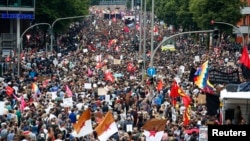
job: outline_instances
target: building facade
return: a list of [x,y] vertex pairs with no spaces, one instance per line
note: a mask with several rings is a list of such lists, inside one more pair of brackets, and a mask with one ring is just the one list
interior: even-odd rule
[[[250,0],[244,0],[242,1],[246,2],[247,5],[241,10],[242,15],[243,13],[243,18],[237,23],[237,27],[239,27],[240,32],[243,34],[244,38],[245,45],[246,44],[250,42],[249,36],[250,28]],[[238,30],[234,30],[234,34],[237,34],[237,42],[241,42],[242,44],[243,40],[239,32],[236,31]]]
[[5,49],[9,49],[12,50],[17,48],[19,43],[20,43],[20,37],[23,32],[26,29],[30,26],[30,22],[35,18],[35,0],[0,0],[0,26],[1,24],[0,33],[0,46],[1,50]]

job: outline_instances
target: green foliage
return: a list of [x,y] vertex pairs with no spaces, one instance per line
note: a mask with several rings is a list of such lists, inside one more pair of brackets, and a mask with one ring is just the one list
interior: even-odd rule
[[99,5],[100,0],[90,0],[90,5]]
[[234,24],[234,25],[242,18],[241,9],[244,5],[244,3],[239,0],[194,0],[190,0],[190,5],[189,7],[190,11],[193,15],[193,20],[197,23],[199,28],[203,29],[207,29],[210,28],[210,24],[211,20],[224,22]]
[[157,16],[158,17],[163,20],[169,25],[175,25],[176,27],[183,26],[184,29],[191,29],[189,28],[195,26],[195,23],[193,23],[192,16],[192,15],[189,11],[189,2],[186,0],[177,0],[179,1],[173,0],[167,0],[169,1],[161,0],[155,0],[155,13]]
[[[43,22],[52,24],[52,22],[58,18],[69,17],[84,15],[88,14],[88,9],[90,2],[89,0],[40,0],[36,1],[36,9],[35,18],[36,16],[35,22],[37,23],[41,23]],[[63,20],[65,21],[61,21],[56,24],[55,29],[62,29],[69,23],[73,21],[71,20]]]
[[[220,21],[230,23],[235,25],[242,18],[241,9],[244,5],[244,3],[239,0],[155,0],[155,15],[160,19],[164,20],[168,25],[171,24],[176,26],[177,27],[182,25],[184,29],[193,30],[197,30],[197,28],[202,29],[210,29],[211,27],[210,23],[212,19],[216,21]],[[151,5],[148,7],[150,11],[151,7],[152,0],[147,0],[147,6]]]

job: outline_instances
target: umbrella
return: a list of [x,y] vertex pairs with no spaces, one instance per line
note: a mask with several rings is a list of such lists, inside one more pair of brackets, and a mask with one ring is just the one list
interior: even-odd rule
[[197,128],[193,128],[191,129],[185,130],[185,133],[190,134],[195,133],[199,133],[199,129]]

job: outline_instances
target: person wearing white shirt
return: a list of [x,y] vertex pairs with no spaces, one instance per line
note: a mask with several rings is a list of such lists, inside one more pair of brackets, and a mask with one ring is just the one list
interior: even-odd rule
[[54,141],[63,141],[62,138],[62,134],[58,134],[57,137],[58,138]]

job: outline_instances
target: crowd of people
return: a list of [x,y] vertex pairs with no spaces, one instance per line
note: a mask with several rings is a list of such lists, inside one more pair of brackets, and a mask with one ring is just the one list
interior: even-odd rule
[[[10,70],[5,72],[1,85],[1,99],[4,103],[4,112],[0,114],[1,126],[0,136],[2,141],[46,141],[93,141],[98,139],[93,134],[77,138],[72,134],[73,130],[73,125],[84,110],[91,107],[92,115],[92,123],[93,127],[97,126],[99,121],[108,111],[112,111],[117,125],[120,130],[109,139],[115,141],[145,141],[142,127],[146,121],[152,118],[163,119],[167,120],[162,141],[194,141],[198,139],[198,132],[186,133],[186,130],[203,126],[210,122],[218,121],[216,115],[207,115],[207,108],[205,103],[200,103],[198,99],[199,95],[203,95],[197,86],[189,80],[191,67],[198,67],[203,63],[208,60],[211,68],[217,68],[225,70],[229,72],[237,69],[238,59],[240,54],[239,50],[231,50],[230,43],[225,43],[226,47],[220,46],[215,53],[214,47],[208,47],[204,44],[188,35],[174,38],[177,46],[175,51],[162,51],[160,48],[156,53],[153,61],[158,73],[151,80],[145,72],[150,61],[150,47],[151,35],[150,31],[151,25],[149,20],[146,29],[146,56],[134,48],[134,41],[139,45],[140,30],[139,23],[129,27],[124,24],[124,18],[120,19],[104,19],[101,13],[92,11],[93,17],[85,18],[80,22],[75,22],[70,25],[67,33],[61,36],[58,40],[58,46],[59,50],[47,53],[43,52],[28,52],[22,56],[21,65],[20,77],[16,77]],[[185,108],[181,100],[178,100],[177,105],[173,107],[169,95],[172,83],[176,80],[178,84],[192,99],[191,105],[192,109],[190,122],[188,126],[183,126],[183,120],[182,115]],[[166,37],[177,34],[156,20],[155,25],[157,32],[154,37],[154,43],[155,47]],[[64,98],[72,97],[72,104],[67,106],[64,102]],[[11,95],[6,94],[6,87],[13,87],[14,91]],[[34,93],[32,86],[34,82],[38,87],[40,93]],[[162,79],[163,85],[160,91],[157,87],[157,82]],[[113,75],[110,80],[106,78],[106,71]],[[127,128],[127,124],[132,124],[133,128],[131,131]],[[69,96],[69,89],[73,96]],[[23,97],[25,103],[21,103]]]

